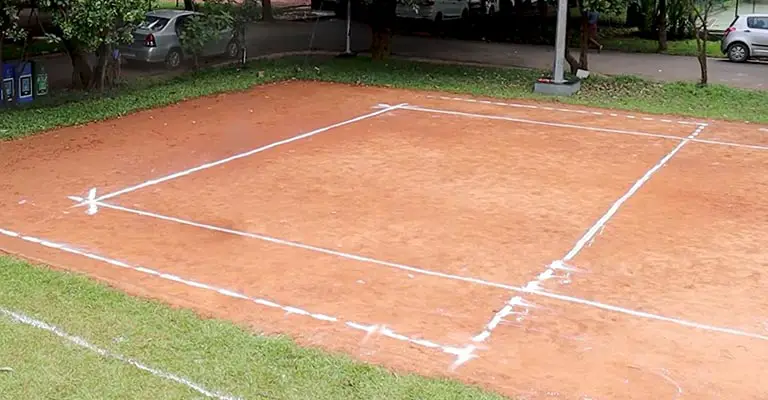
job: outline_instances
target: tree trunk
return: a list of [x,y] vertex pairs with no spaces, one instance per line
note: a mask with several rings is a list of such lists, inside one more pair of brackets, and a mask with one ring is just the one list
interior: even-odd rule
[[391,53],[391,43],[392,29],[394,24],[396,12],[397,0],[374,0],[371,9],[371,20],[372,38],[371,51],[373,60],[385,60]]
[[576,73],[580,67],[579,61],[572,55],[570,51],[572,42],[571,44],[572,32],[568,28],[568,22],[570,19],[569,17],[566,22],[566,39],[565,58],[569,65],[572,74],[576,74]]
[[702,26],[701,33],[697,32],[696,37],[698,52],[698,60],[700,67],[701,77],[700,81],[701,85],[707,85],[708,81],[707,54],[707,43],[708,33],[707,28],[705,22]]
[[109,64],[109,58],[111,58],[111,52],[109,46],[103,44],[99,49],[98,62],[93,75],[91,84],[89,88],[96,88],[102,91],[104,90],[106,81],[108,64]]
[[272,7],[271,0],[262,0],[262,19],[265,21],[273,21],[274,17]]
[[375,28],[372,32],[372,45],[371,47],[372,59],[378,61],[385,60],[391,53],[391,32],[388,30],[375,30]]
[[667,13],[667,0],[659,0],[658,5],[657,23],[658,33],[658,52],[663,52],[667,51],[668,47],[667,38],[667,22],[668,18]]
[[73,70],[72,83],[73,88],[78,89],[83,89],[88,87],[92,80],[93,72],[88,60],[88,54],[81,50],[77,44],[72,41],[64,40],[62,43],[70,58]]
[[588,54],[590,39],[589,21],[586,13],[582,12],[581,17],[580,30],[581,28],[580,43],[580,57],[579,59],[580,69],[588,70]]
[[537,8],[539,15],[542,19],[542,20],[546,20],[546,19],[548,15],[548,6],[549,8],[547,1],[542,0],[538,0],[537,3]]
[[194,0],[184,0],[184,9],[190,11],[194,11],[195,9]]

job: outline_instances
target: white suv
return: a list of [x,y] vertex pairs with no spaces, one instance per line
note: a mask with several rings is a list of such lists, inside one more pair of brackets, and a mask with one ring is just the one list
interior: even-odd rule
[[751,14],[749,15],[738,16],[726,30],[721,43],[721,51],[733,62],[744,62],[750,59],[764,58],[768,58],[768,14]]

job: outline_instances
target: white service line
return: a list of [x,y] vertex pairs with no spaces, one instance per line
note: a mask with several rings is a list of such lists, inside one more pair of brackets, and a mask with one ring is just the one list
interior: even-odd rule
[[[525,285],[526,289],[534,291],[541,290],[541,284],[553,278],[560,278],[563,283],[570,283],[570,273],[576,270],[568,264],[587,244],[592,242],[598,233],[602,232],[609,220],[616,214],[623,204],[637,192],[654,174],[668,163],[683,147],[694,139],[702,132],[706,125],[700,125],[673,149],[663,157],[639,179],[617,200],[611,206],[587,231],[576,243],[572,249],[560,260],[554,261],[539,275]],[[473,342],[481,343],[488,339],[501,322],[509,315],[517,315],[516,320],[520,323],[535,305],[528,303],[522,296],[518,295],[511,298],[491,319],[480,333],[473,337]],[[564,271],[564,276],[556,273]]]
[[[93,201],[102,201],[147,187],[178,178],[198,171],[207,169],[262,152],[279,146],[303,139],[325,132],[329,130],[351,124],[395,110],[407,105],[406,103],[389,106],[379,110],[347,120],[302,134],[248,151],[234,155],[224,159],[201,165],[148,181],[91,199],[82,202],[75,206],[83,206],[87,204],[93,204]],[[96,210],[91,210],[93,214]],[[94,189],[90,190],[95,193]]]
[[[350,259],[417,273],[424,275],[459,281],[521,293],[525,293],[572,303],[584,305],[600,309],[648,319],[669,322],[682,326],[693,327],[703,330],[747,337],[764,340],[768,340],[768,336],[727,328],[723,328],[695,322],[643,312],[575,297],[553,293],[530,287],[519,287],[477,278],[456,275],[390,262],[335,251],[276,238],[207,225],[181,219],[106,203],[99,203],[103,207],[163,220],[240,236],[250,237],[275,243]],[[9,231],[0,230],[0,234],[8,234]],[[452,349],[465,350],[471,346]],[[107,259],[102,261],[113,263]],[[133,270],[132,266],[124,266]],[[563,266],[562,271],[568,268]]]
[[447,346],[421,338],[410,337],[395,332],[383,325],[369,324],[364,324],[325,314],[311,312],[297,307],[282,305],[264,298],[256,298],[231,290],[188,279],[154,269],[132,265],[128,263],[93,253],[82,251],[68,245],[21,234],[16,232],[0,228],[0,234],[41,245],[102,262],[125,269],[131,270],[196,288],[215,292],[228,297],[249,301],[262,306],[279,309],[289,314],[305,316],[317,320],[332,323],[341,323],[351,328],[362,331],[368,334],[377,333],[383,336],[414,344],[423,347],[435,349],[462,359],[467,360],[474,357],[472,353],[475,347],[470,344],[463,347]]
[[[622,117],[630,119],[637,119],[638,117],[633,115],[582,110],[563,108],[558,108],[506,102],[481,100],[469,98],[438,96],[434,96],[428,95],[427,98],[474,103],[512,107],[516,108],[539,109],[564,112],[589,115],[607,115],[613,117]],[[703,122],[674,120],[648,117],[641,117],[640,119],[647,121],[658,121],[666,123],[673,123],[685,125],[698,125],[707,124]]]
[[14,322],[31,326],[51,333],[69,342],[91,351],[103,357],[114,359],[160,378],[172,381],[187,387],[207,397],[222,400],[238,400],[240,398],[220,393],[220,392],[210,390],[185,378],[154,368],[148,366],[136,360],[101,348],[94,345],[80,337],[71,335],[67,333],[60,328],[42,321],[33,318],[21,313],[16,312],[0,307],[0,314],[4,315],[9,318]]

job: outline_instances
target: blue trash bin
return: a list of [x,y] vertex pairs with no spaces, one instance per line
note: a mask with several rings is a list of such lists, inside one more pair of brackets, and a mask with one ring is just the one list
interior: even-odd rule
[[34,98],[33,83],[33,72],[32,63],[28,61],[17,62],[15,66],[15,79],[17,83],[16,94],[16,99],[17,103],[22,104],[32,102]]
[[15,66],[10,63],[6,63],[2,65],[2,94],[0,95],[0,99],[2,99],[2,104],[7,105],[12,104],[15,100],[16,95],[15,90]]

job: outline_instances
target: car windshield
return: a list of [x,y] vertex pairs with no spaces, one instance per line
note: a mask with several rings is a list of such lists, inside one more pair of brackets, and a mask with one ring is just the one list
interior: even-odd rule
[[170,19],[154,16],[147,15],[145,19],[139,26],[140,29],[144,29],[153,31],[157,31],[161,30],[166,26]]

